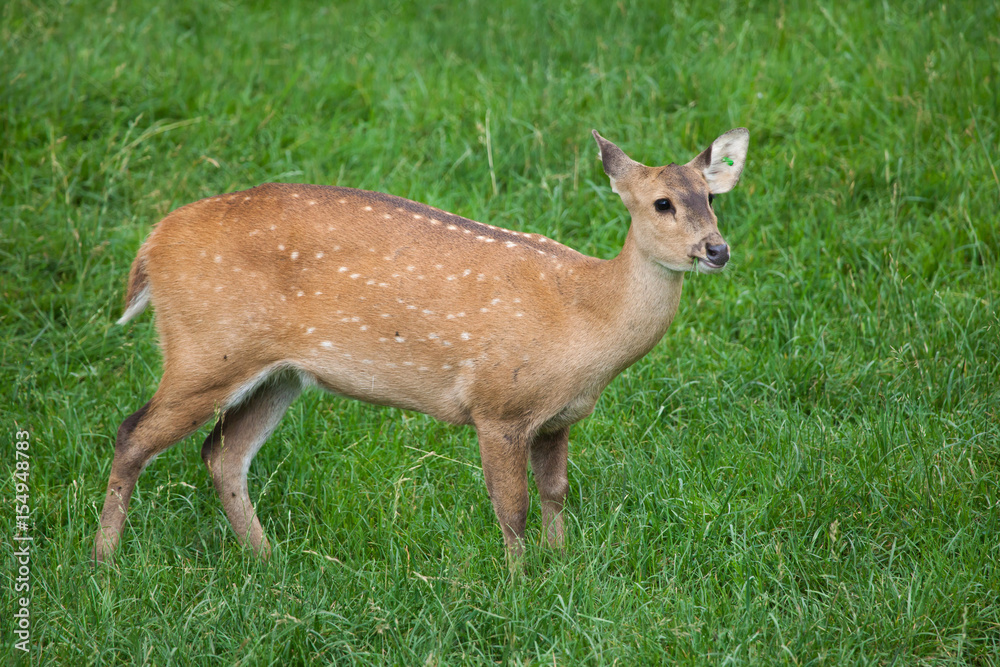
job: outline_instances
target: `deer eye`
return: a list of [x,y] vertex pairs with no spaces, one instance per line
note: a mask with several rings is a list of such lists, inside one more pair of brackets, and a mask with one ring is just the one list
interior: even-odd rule
[[710,207],[711,207],[714,200],[714,195],[710,193],[708,196],[708,202]]
[[671,204],[670,200],[665,198],[661,198],[654,202],[654,206],[657,211],[665,212],[671,210]]

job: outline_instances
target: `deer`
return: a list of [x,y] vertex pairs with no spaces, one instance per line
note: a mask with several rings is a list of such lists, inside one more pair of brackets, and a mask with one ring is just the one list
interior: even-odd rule
[[620,254],[608,260],[587,256],[544,236],[484,224],[396,196],[344,187],[274,183],[203,199],[174,210],[153,227],[130,267],[122,326],[152,304],[163,361],[162,377],[150,400],[120,424],[93,552],[94,563],[111,562],[122,537],[129,504],[140,473],[156,456],[217,418],[200,451],[237,540],[265,560],[272,550],[247,490],[250,463],[303,389],[314,388],[370,403],[421,412],[444,422],[475,427],[486,489],[501,529],[509,563],[523,557],[529,498],[527,469],[530,465],[542,505],[542,539],[549,548],[563,548],[569,427],[591,414],[602,391],[624,370],[645,356],[663,337],[678,309],[685,272],[718,273],[727,265],[731,253],[718,228],[712,199],[737,185],[746,160],[750,132],[739,127],[723,134],[689,162],[649,168],[592,130],[604,171],[632,218]]

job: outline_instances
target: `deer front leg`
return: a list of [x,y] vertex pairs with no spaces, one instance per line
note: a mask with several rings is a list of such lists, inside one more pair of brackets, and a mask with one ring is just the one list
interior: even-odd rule
[[524,552],[524,535],[529,501],[527,482],[528,435],[521,426],[506,422],[499,423],[476,423],[482,463],[487,489],[503,533],[510,565],[514,568]]
[[533,474],[542,502],[543,530],[547,544],[551,547],[562,547],[564,542],[564,533],[562,512],[568,489],[567,462],[569,426],[551,433],[536,435],[531,446],[530,457]]

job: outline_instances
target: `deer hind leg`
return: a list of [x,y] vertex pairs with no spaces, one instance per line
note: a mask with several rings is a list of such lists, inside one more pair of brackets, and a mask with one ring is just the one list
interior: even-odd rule
[[483,470],[487,489],[503,533],[511,568],[515,567],[524,550],[524,538],[527,512],[529,503],[527,479],[528,435],[521,426],[505,422],[494,422],[484,423],[476,422]]
[[285,375],[265,383],[241,404],[225,412],[203,444],[202,457],[210,473],[228,519],[237,535],[240,544],[249,543],[253,550],[266,560],[270,554],[270,547],[250,499],[247,486],[247,472],[254,457],[275,428],[289,406],[301,391],[301,383],[297,377]]
[[202,391],[195,393],[184,390],[185,383],[173,382],[166,375],[153,397],[147,404],[124,420],[118,430],[112,466],[93,552],[93,558],[98,563],[110,560],[119,543],[124,527],[127,511],[138,477],[153,458],[195,431],[210,418],[223,398],[215,392]]
[[562,547],[564,542],[564,533],[562,512],[568,489],[567,462],[569,426],[554,432],[537,435],[531,444],[530,455],[531,465],[536,484],[542,501],[543,531],[547,544],[552,547]]

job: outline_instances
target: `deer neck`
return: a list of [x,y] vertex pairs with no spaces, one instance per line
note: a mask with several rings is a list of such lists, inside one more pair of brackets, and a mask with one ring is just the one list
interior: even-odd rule
[[643,252],[636,240],[634,230],[630,229],[620,255],[595,267],[594,280],[588,285],[585,306],[597,325],[594,342],[611,376],[607,381],[645,355],[660,341],[676,314],[682,290],[683,273],[668,269]]

